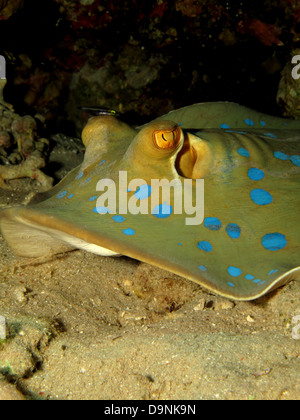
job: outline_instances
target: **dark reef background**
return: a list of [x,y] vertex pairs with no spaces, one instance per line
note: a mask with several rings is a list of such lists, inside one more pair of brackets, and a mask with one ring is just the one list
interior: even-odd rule
[[172,109],[198,102],[226,100],[236,102],[270,114],[283,115],[282,110],[276,99],[281,73],[285,65],[290,62],[292,51],[300,46],[300,0],[255,0],[249,1],[199,0],[15,0],[0,0],[0,54],[6,57],[8,83],[5,90],[5,100],[11,103],[19,114],[42,114],[50,132],[79,133],[87,117],[77,106],[95,106],[111,108],[125,114],[129,122],[137,124],[147,121]]

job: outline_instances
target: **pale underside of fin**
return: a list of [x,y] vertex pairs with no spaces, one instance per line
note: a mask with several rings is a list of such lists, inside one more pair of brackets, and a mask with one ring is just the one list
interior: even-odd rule
[[76,249],[80,249],[102,256],[118,256],[120,254],[95,244],[89,243],[70,234],[53,229],[41,226],[31,222],[17,219],[13,217],[0,218],[0,227],[7,241],[10,246],[18,256],[30,258],[49,256]]

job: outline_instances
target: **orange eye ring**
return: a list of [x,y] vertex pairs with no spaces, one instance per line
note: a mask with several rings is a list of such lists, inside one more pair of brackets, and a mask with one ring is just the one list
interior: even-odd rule
[[160,149],[170,150],[176,148],[180,141],[181,135],[181,131],[178,126],[176,126],[171,129],[165,129],[157,130],[153,132],[153,140],[156,147]]

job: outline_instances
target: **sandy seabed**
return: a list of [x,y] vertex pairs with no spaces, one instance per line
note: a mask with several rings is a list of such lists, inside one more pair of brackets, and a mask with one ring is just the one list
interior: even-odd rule
[[[300,282],[294,282],[254,302],[235,302],[209,293],[196,284],[168,272],[126,257],[109,258],[96,256],[82,251],[74,251],[43,262],[30,261],[16,257],[0,235],[0,316],[5,318],[7,339],[0,341],[0,399],[50,399],[73,400],[77,399],[150,400],[262,399],[267,400],[300,399],[300,339],[295,339],[293,318],[300,314]],[[0,208],[23,201],[23,196],[0,189]]]

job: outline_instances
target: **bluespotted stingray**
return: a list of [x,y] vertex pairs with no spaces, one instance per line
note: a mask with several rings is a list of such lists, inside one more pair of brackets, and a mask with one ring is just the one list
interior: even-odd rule
[[[299,220],[300,196],[299,176],[300,172],[300,121],[292,121],[265,115],[236,104],[219,102],[196,104],[173,111],[139,128],[133,128],[111,115],[101,115],[90,119],[83,131],[82,137],[86,150],[82,166],[74,169],[53,189],[39,196],[27,206],[10,208],[0,212],[0,224],[3,235],[16,254],[26,257],[39,257],[79,248],[102,255],[112,256],[122,254],[158,266],[187,278],[218,294],[238,300],[253,300],[291,280],[300,280],[299,252],[300,232]],[[158,192],[153,183],[163,181],[169,185],[169,195]],[[182,198],[190,199],[190,206],[178,203],[178,190]]]

